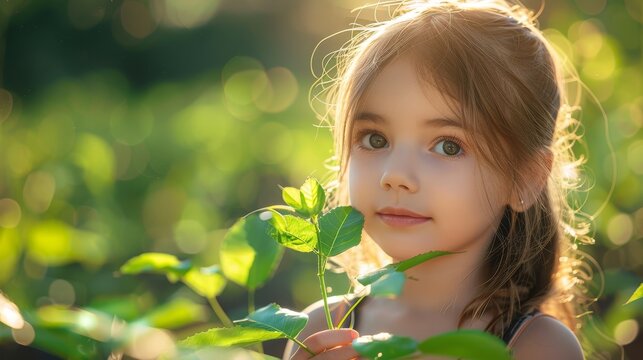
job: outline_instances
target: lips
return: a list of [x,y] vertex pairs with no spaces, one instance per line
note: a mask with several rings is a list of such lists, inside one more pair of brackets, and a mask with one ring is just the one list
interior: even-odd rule
[[387,207],[377,211],[377,216],[385,223],[390,226],[395,227],[404,227],[416,225],[424,223],[430,220],[431,218],[414,212],[410,210],[402,208],[395,208]]

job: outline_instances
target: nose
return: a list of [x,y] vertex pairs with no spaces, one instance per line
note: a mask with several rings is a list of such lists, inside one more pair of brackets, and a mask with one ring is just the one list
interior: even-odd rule
[[418,191],[419,184],[415,174],[417,167],[413,162],[410,156],[391,156],[386,163],[380,182],[381,187],[387,191],[391,189],[407,191],[407,192],[414,193]]

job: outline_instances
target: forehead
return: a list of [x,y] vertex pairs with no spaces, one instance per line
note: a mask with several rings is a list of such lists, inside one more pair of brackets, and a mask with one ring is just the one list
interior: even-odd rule
[[393,115],[406,116],[414,118],[433,118],[438,117],[453,118],[458,116],[454,112],[457,102],[441,91],[422,77],[416,62],[409,56],[400,56],[387,64],[377,73],[366,89],[358,105],[358,112],[368,112],[386,115]]

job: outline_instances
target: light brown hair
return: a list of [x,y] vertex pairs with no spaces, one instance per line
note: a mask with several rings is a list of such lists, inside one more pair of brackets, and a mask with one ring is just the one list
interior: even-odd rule
[[[349,29],[351,37],[340,49],[324,59],[324,70],[311,90],[325,108],[318,114],[321,120],[327,122],[334,136],[335,156],[329,160],[333,168],[332,176],[326,185],[331,193],[329,207],[349,204],[347,188],[347,164],[354,116],[369,85],[382,68],[402,54],[409,54],[416,60],[418,76],[452,99],[453,110],[464,123],[464,128],[475,155],[505,177],[515,192],[532,204],[523,212],[507,207],[485,259],[489,277],[460,315],[459,326],[489,310],[496,315],[486,330],[499,337],[516,315],[535,309],[554,315],[577,334],[580,326],[577,316],[581,311],[583,284],[591,276],[578,245],[592,242],[588,222],[582,218],[582,213],[568,204],[568,195],[579,187],[578,167],[584,162],[574,157],[572,146],[578,138],[576,133],[579,123],[573,116],[579,100],[570,98],[569,77],[573,70],[565,67],[557,53],[538,28],[534,14],[523,7],[499,1],[400,1],[380,3],[375,12],[385,8],[387,19]],[[352,277],[369,268],[381,266],[386,260],[366,235],[360,245],[336,259]],[[548,175],[541,186],[529,187],[534,171]],[[544,149],[554,154],[551,166],[536,159]],[[484,144],[503,144],[494,147]]]

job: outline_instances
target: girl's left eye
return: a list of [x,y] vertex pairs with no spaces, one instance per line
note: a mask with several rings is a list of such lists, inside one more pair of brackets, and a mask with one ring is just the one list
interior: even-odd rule
[[457,157],[462,155],[463,151],[461,146],[458,142],[453,139],[444,139],[435,144],[433,149],[438,153],[445,156],[452,157]]

